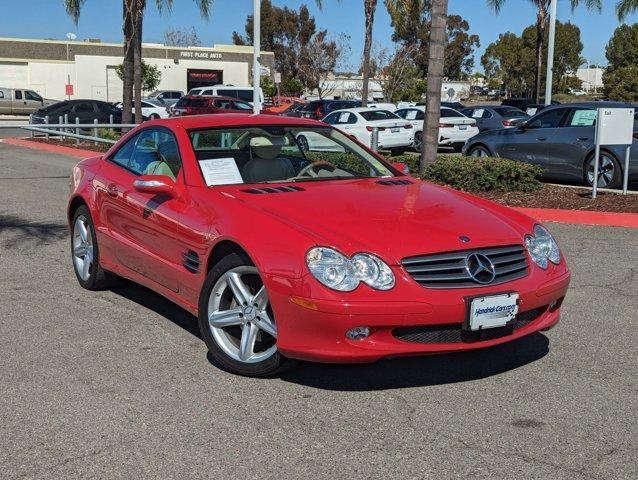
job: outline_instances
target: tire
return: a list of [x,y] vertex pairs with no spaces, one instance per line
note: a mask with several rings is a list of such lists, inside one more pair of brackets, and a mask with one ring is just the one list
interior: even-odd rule
[[472,157],[491,157],[492,155],[488,148],[482,145],[477,145],[469,148],[468,148],[467,152],[467,156]]
[[276,348],[276,325],[271,307],[260,275],[250,258],[244,254],[233,253],[225,257],[214,266],[208,274],[202,289],[199,302],[199,325],[202,336],[216,364],[225,370],[235,374],[251,377],[266,377],[278,373],[285,367],[291,365],[291,361],[282,355]]
[[107,288],[112,285],[113,276],[102,268],[99,263],[99,250],[95,233],[95,230],[89,210],[86,206],[82,205],[75,212],[73,216],[71,231],[71,256],[75,274],[80,285],[87,290],[102,290]]
[[[598,176],[598,187],[616,189],[622,187],[622,182],[623,178],[621,165],[614,155],[606,151],[601,151]],[[594,153],[585,160],[583,169],[584,181],[589,187],[593,187]]]
[[453,143],[452,146],[454,152],[459,153],[461,152],[465,144],[463,143]]
[[406,152],[406,148],[404,147],[400,147],[402,148],[394,148],[390,149],[391,154],[394,156],[401,155],[405,153]]
[[149,116],[150,121],[151,120],[155,120],[160,119],[160,116],[158,114],[154,113]]
[[415,132],[413,147],[417,152],[420,152],[422,147],[421,148],[423,135],[422,131],[417,131],[419,132]]
[[310,149],[309,143],[307,138],[303,135],[299,135],[296,139],[299,147],[302,152],[308,152]]

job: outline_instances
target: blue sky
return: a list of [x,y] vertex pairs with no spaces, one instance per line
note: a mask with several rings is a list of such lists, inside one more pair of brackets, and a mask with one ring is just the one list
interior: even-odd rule
[[[29,8],[15,8],[16,1],[0,0],[0,37],[7,37],[64,39],[66,32],[77,32],[78,38],[100,38],[107,43],[121,41],[122,0],[87,0],[77,29],[62,8],[62,0],[27,0]],[[202,21],[193,0],[174,0],[174,10],[159,15],[152,0],[148,0],[149,5],[144,24],[144,42],[162,42],[164,30],[174,27],[195,27],[205,46],[217,43],[230,43],[233,30],[243,32],[245,19],[252,9],[252,0],[217,0],[210,21]],[[449,9],[450,13],[461,15],[469,21],[472,33],[478,34],[481,39],[481,48],[477,51],[475,66],[480,69],[480,56],[486,46],[497,38],[499,34],[508,31],[519,33],[534,21],[535,13],[534,8],[528,0],[509,0],[498,16],[486,8],[484,0],[450,0]],[[327,28],[334,34],[345,32],[352,36],[352,65],[358,65],[362,47],[364,31],[363,0],[324,0],[324,11],[319,11],[313,0],[272,0],[276,4],[296,8],[303,3],[308,4],[320,28]],[[572,14],[568,0],[559,0],[559,20],[564,21],[570,20],[580,27],[582,39],[585,47],[582,55],[592,63],[605,63],[604,48],[612,32],[618,25],[613,9],[614,0],[604,0],[605,7],[601,14],[590,12],[581,6]],[[392,30],[383,0],[379,1],[374,33],[375,42],[390,46]],[[638,22],[638,16],[634,15],[628,19],[628,23]],[[27,2],[17,3],[25,7]]]

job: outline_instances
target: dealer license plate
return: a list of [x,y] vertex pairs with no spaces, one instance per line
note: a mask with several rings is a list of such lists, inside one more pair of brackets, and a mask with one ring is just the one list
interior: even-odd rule
[[482,328],[484,329],[504,326],[516,317],[518,310],[518,293],[508,293],[494,296],[479,297],[473,298],[470,305],[469,326],[470,330],[475,331]]
[[398,133],[400,132],[400,128],[391,128],[391,133]]

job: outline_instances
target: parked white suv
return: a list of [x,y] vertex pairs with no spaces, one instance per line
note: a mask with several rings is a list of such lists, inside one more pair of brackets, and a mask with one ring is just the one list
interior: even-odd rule
[[[205,96],[221,96],[235,98],[251,103],[253,102],[253,87],[249,86],[220,85],[200,87],[191,89],[188,93],[188,95]],[[264,103],[264,97],[262,89],[260,87],[259,92],[260,103]]]

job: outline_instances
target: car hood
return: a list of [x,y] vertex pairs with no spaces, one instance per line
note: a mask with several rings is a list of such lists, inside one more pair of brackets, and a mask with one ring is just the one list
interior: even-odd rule
[[[408,177],[393,179],[364,179],[297,183],[292,185],[304,189],[299,191],[278,191],[275,185],[269,186],[272,193],[259,193],[263,188],[240,186],[228,187],[225,193],[255,210],[303,231],[319,245],[334,247],[348,255],[361,251],[375,253],[391,263],[398,264],[401,258],[416,255],[498,245],[522,244],[524,235],[529,228],[516,212],[475,197]],[[409,184],[393,184],[408,178]],[[462,242],[461,236],[470,238],[469,242]]]

